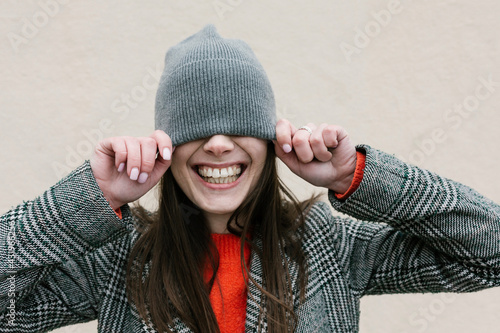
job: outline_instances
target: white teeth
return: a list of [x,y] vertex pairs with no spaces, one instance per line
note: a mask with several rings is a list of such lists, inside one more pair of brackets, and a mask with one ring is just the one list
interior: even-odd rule
[[220,171],[220,177],[228,177],[228,172],[227,168],[222,168]]
[[230,183],[236,181],[241,173],[241,168],[238,164],[233,166],[219,169],[220,168],[216,168],[204,167],[202,166],[198,167],[198,171],[199,175],[203,177],[206,182],[220,184]]
[[219,169],[215,168],[214,167],[212,177],[214,178],[218,178],[220,177],[220,173]]
[[233,177],[219,178],[214,178],[210,177],[206,178],[206,181],[210,183],[220,184],[224,184],[229,183],[236,181],[237,177],[235,176],[231,176]]

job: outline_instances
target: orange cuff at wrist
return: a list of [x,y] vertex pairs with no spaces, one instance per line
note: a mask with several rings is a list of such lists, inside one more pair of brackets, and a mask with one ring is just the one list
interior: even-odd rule
[[356,166],[353,179],[349,188],[344,194],[335,193],[336,198],[340,200],[344,200],[346,199],[357,189],[361,182],[363,178],[363,176],[365,165],[366,156],[364,152],[357,151],[357,157]]

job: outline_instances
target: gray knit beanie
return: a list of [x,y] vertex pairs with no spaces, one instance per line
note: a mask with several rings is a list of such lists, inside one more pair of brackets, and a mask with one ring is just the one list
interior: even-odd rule
[[275,138],[275,127],[276,119],[274,95],[265,71],[248,45],[240,40],[222,38],[213,25],[207,25],[202,30],[169,49],[165,58],[165,68],[160,81],[156,97],[155,116],[155,128],[163,130],[171,137],[174,146],[187,142],[219,134],[250,136],[270,140]]

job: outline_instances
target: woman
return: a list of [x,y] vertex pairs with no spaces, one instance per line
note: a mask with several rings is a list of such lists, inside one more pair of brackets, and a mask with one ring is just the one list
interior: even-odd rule
[[[246,43],[221,38],[211,25],[168,50],[156,102],[156,131],[148,138],[117,137],[100,141],[92,158],[36,200],[22,204],[1,217],[2,256],[1,285],[2,332],[35,332],[98,318],[101,332],[244,332],[354,332],[358,331],[359,299],[366,294],[451,291],[466,292],[500,285],[499,206],[467,187],[402,162],[368,146],[353,146],[344,129],[337,126],[309,124],[298,129],[285,120],[275,121],[274,96],[264,71]],[[312,199],[299,204],[276,176],[276,155],[297,175],[314,185],[327,188],[331,205],[356,219],[333,217],[327,204]],[[160,180],[159,210],[152,214],[139,207],[132,213],[127,204],[141,197]],[[7,292],[13,278],[16,289],[14,293]]]

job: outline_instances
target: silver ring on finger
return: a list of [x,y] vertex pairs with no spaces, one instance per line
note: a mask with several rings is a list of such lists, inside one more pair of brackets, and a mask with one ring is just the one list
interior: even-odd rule
[[297,130],[307,130],[305,131],[309,132],[310,135],[312,135],[312,129],[310,127],[306,126],[302,126]]

